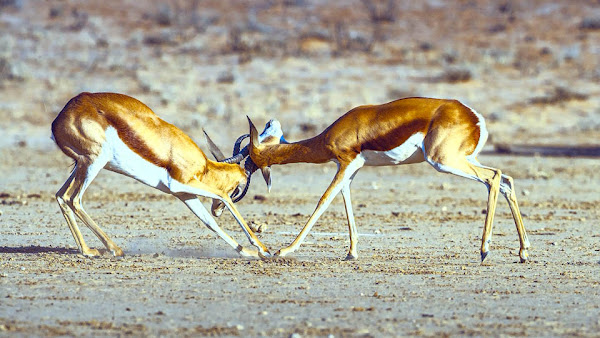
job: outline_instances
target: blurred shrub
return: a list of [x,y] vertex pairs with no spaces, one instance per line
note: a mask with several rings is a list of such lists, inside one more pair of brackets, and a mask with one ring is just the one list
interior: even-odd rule
[[0,0],[0,8],[7,7],[12,8],[10,7],[17,9],[21,9],[23,5],[23,1],[21,0]]
[[600,30],[600,17],[590,17],[588,18],[584,18],[580,24],[578,29],[585,30]]
[[396,6],[396,2],[393,0],[388,0],[385,6],[377,5],[375,0],[363,0],[362,2],[367,10],[369,17],[372,22],[395,22]]
[[466,69],[452,68],[444,70],[444,72],[436,78],[437,81],[442,82],[454,83],[467,82],[472,79],[472,74],[470,70]]
[[13,66],[12,66],[7,58],[2,57],[1,59],[0,57],[0,81],[7,80],[18,80],[22,79],[15,71]]
[[166,26],[170,26],[173,22],[174,14],[172,10],[170,5],[166,3],[163,3],[159,5],[158,10],[156,14],[156,20],[159,25]]
[[555,104],[567,101],[575,100],[580,101],[587,100],[589,95],[575,92],[563,87],[558,86],[553,89],[553,92],[546,96],[532,98],[528,101],[532,104]]

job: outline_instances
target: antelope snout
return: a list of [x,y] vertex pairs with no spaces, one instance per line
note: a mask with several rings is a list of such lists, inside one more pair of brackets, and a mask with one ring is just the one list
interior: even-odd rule
[[225,207],[225,205],[222,201],[215,199],[213,199],[212,207],[211,208],[211,214],[212,212],[213,216],[218,217],[222,214]]

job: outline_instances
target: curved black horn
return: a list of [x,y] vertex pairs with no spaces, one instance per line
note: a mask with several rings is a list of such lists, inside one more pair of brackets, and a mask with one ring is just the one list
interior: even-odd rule
[[248,173],[247,171],[247,181],[243,191],[242,191],[240,195],[233,198],[233,202],[236,203],[242,199],[246,194],[249,188],[250,183],[251,179],[251,173]]
[[[251,180],[252,174],[259,169],[257,165],[248,157],[248,158],[245,163],[245,169],[247,176],[247,180],[246,185],[244,189],[240,195],[233,198],[233,202],[235,203],[241,200],[246,194],[249,188]],[[241,153],[245,152],[244,151],[243,149]]]
[[236,155],[240,152],[241,144],[242,143],[244,139],[248,138],[251,135],[249,134],[245,134],[241,136],[235,141],[234,149],[233,150],[233,154]]
[[245,159],[249,155],[249,151],[247,147],[243,147],[238,153],[234,153],[234,155],[232,157],[224,159],[220,162],[231,163],[239,163]]
[[228,158],[222,160],[221,162],[232,164],[233,163],[239,163],[244,160],[244,159],[247,155],[245,156],[242,152],[238,153],[238,154]]

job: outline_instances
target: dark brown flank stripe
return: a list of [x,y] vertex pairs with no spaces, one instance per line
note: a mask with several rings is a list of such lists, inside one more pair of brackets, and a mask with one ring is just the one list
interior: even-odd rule
[[101,110],[97,110],[98,114],[104,116],[109,123],[116,129],[119,137],[127,146],[130,149],[137,154],[151,163],[155,165],[166,169],[170,176],[177,180],[181,180],[182,176],[182,172],[179,168],[172,166],[172,162],[167,158],[162,158],[145,142],[143,138],[139,136],[134,128],[133,129],[126,119],[122,118],[120,114],[116,113],[106,114]]
[[350,162],[359,153],[364,150],[381,151],[391,150],[403,144],[415,133],[422,132],[427,137],[429,132],[445,131],[439,136],[452,139],[456,136],[462,138],[459,149],[462,154],[469,155],[475,151],[480,138],[480,127],[476,124],[481,121],[470,108],[455,100],[450,100],[419,98],[408,98],[394,101],[381,105],[356,107],[342,116],[320,134],[312,138],[288,144],[270,145],[263,143],[263,151],[252,148],[252,159],[261,167],[270,165],[302,162],[321,163],[334,159]]
[[429,121],[422,119],[414,120],[402,125],[397,128],[389,130],[383,134],[377,135],[377,137],[364,142],[361,147],[361,151],[367,150],[380,151],[387,151],[395,148],[403,144],[409,138],[417,132],[425,132],[427,128]]

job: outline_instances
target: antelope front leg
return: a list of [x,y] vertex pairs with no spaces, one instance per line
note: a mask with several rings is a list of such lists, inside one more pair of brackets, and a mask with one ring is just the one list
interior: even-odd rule
[[279,250],[275,255],[278,256],[284,256],[297,250],[300,246],[318,219],[329,206],[334,198],[340,191],[345,183],[344,178],[345,168],[341,168],[336,174],[332,182],[319,201],[315,210],[301,231],[290,245]]
[[195,195],[186,199],[184,198],[180,198],[197,217],[206,225],[212,230],[216,233],[232,247],[241,255],[246,257],[250,257],[261,258],[260,253],[259,255],[258,250],[245,248],[239,244],[231,237],[224,231],[220,228],[216,222]]
[[232,200],[225,200],[224,202],[246,235],[251,244],[257,248],[257,253],[261,258],[272,257],[268,249],[258,238],[250,227],[249,227],[231,201]]

